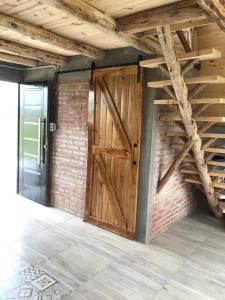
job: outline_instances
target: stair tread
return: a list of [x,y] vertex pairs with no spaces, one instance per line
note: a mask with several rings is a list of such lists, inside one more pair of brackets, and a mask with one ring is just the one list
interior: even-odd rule
[[225,162],[220,162],[212,160],[211,160],[206,163],[209,165],[221,166],[225,167]]
[[[193,183],[202,185],[202,182],[199,180],[195,179],[185,178],[185,182]],[[214,183],[213,186],[217,188],[224,188],[225,190],[225,183]]]
[[[220,84],[225,83],[225,77],[218,75],[209,75],[211,76],[206,76],[188,77],[184,78],[185,83],[188,84],[202,84],[206,83],[211,84]],[[156,81],[148,82],[148,87],[157,88],[162,88],[167,86],[171,86],[172,84],[171,80],[163,80],[159,81]]]
[[[204,98],[200,99],[193,99],[189,101],[192,104],[225,104],[225,98]],[[177,105],[177,101],[174,99],[155,99],[154,102],[154,104],[159,105]]]
[[[207,163],[208,165],[217,166],[225,167],[225,162],[216,161],[212,160],[211,160],[207,161]],[[185,157],[184,161],[187,162],[195,163],[195,159],[190,157]]]
[[[225,134],[221,133],[203,133],[199,135],[203,138],[214,138],[223,139],[225,138]],[[168,131],[164,134],[166,134],[166,136],[171,137],[176,137],[176,136],[180,137],[184,136],[183,137],[187,136],[186,132],[176,131]]]
[[[196,121],[203,122],[217,122],[221,123],[225,122],[225,117],[220,117],[204,116],[196,116],[192,118]],[[177,121],[182,121],[182,120],[181,116],[177,115],[161,115],[160,117],[160,121],[166,122]]]
[[221,148],[208,147],[203,150],[206,152],[214,153],[225,154],[225,149]]
[[[221,154],[225,154],[225,149],[222,148],[208,147],[203,150],[206,152],[208,152],[218,154],[216,153]],[[185,145],[180,143],[175,143],[177,144],[173,144],[172,143],[171,148],[174,149],[182,150]]]
[[[211,170],[213,171],[209,171],[209,175],[211,176],[220,177],[225,177],[225,171],[217,170]],[[199,175],[199,173],[197,169],[185,168],[181,168],[180,171],[182,173],[188,174],[192,174]]]
[[[194,59],[198,59],[200,61],[215,59],[223,57],[222,56],[221,52],[214,48],[210,48],[212,49],[207,49],[196,51],[191,52],[187,53],[179,53],[178,56],[179,61],[185,61]],[[140,62],[140,66],[142,67],[149,68],[155,68],[165,63],[165,61],[164,57],[160,57],[160,58],[145,60]]]

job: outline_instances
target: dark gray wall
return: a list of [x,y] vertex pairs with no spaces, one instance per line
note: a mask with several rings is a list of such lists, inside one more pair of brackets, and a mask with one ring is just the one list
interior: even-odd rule
[[[145,59],[155,56],[153,55],[146,54],[131,47],[126,47],[128,48],[122,48],[105,51],[105,58],[100,61],[95,61],[95,63],[96,67],[100,67],[111,66],[122,64],[131,64],[137,62],[138,62],[138,58],[141,54],[144,60]],[[61,68],[60,67],[60,71],[64,71],[74,69],[78,69],[90,67],[93,60],[90,59],[81,55],[75,57],[73,57],[68,61],[67,65]]]
[[[148,59],[146,58],[155,57],[152,55],[146,54],[131,47],[123,48],[106,51],[106,54],[104,59],[100,61],[95,61],[96,68],[128,64],[137,64],[139,56],[141,55],[143,59]],[[81,80],[89,80],[91,72],[89,71],[80,71],[78,70],[89,68],[91,67],[93,60],[89,59],[89,58],[82,55],[71,57],[68,62],[65,66],[59,68],[58,72],[69,72],[67,73],[59,73],[59,79],[72,80],[76,79]],[[22,81],[25,82],[39,81],[50,80],[54,77],[55,67],[38,67],[40,68],[29,69],[21,71],[22,73]],[[74,73],[69,71],[74,70]]]
[[[26,68],[23,66],[6,63],[0,61],[0,80],[10,81],[17,82],[25,82],[42,81],[51,80],[54,76],[56,69],[54,66],[46,66],[35,68]],[[122,48],[105,51],[105,58],[100,61],[95,61],[96,68],[120,65],[123,64],[131,64],[138,63],[138,59],[141,54],[143,59],[154,57],[153,55],[146,54],[131,47],[126,48]],[[68,80],[71,79],[90,79],[90,72],[86,71],[76,72],[80,70],[78,69],[90,68],[93,61],[89,58],[82,55],[78,55],[70,58],[65,66],[59,68],[59,72],[69,71],[74,70],[74,72],[61,74],[59,76],[60,78]]]
[[17,83],[21,81],[22,75],[22,71],[19,69],[12,67],[1,65],[0,68],[0,80],[3,81],[17,82]]
[[140,165],[139,180],[138,201],[137,218],[137,222],[136,239],[141,242],[145,243],[149,241],[150,234],[151,214],[151,210],[153,190],[154,163],[155,147],[156,127],[157,109],[153,102],[157,94],[157,90],[147,87],[147,83],[150,81],[155,80],[159,77],[159,73],[154,69],[144,69],[143,95],[142,116],[141,144],[141,156]]
[[48,66],[50,67],[45,67],[33,68],[25,70],[22,73],[22,79],[21,77],[22,82],[27,82],[25,83],[31,82],[48,81],[52,80],[55,76],[56,68],[53,66]]

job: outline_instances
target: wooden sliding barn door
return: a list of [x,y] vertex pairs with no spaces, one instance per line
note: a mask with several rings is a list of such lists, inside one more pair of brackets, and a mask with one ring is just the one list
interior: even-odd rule
[[89,104],[89,148],[88,169],[87,198],[85,212],[85,220],[99,226],[131,239],[135,239],[137,201],[138,179],[140,148],[141,116],[142,97],[141,92],[141,80],[138,80],[138,70],[137,66],[132,66],[128,67],[97,70],[94,72],[93,85],[93,91],[90,91]]

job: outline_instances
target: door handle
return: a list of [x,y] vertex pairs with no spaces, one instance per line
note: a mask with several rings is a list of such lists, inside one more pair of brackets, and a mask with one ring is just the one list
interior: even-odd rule
[[38,156],[38,165],[45,164],[46,160],[46,152],[47,148],[46,141],[46,119],[44,118],[39,118],[38,121]]
[[41,134],[41,163],[45,164],[46,162],[46,151],[47,147],[46,144],[46,118],[42,118],[41,123],[42,124],[41,129],[42,129]]
[[38,118],[38,164],[40,167],[41,161],[41,118]]
[[135,165],[137,164],[137,156],[138,152],[137,154],[138,149],[138,146],[135,142],[132,146],[132,164]]

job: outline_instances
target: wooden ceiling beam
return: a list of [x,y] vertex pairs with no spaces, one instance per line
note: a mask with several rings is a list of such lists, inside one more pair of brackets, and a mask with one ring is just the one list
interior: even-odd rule
[[[179,30],[187,29],[191,28],[204,26],[209,25],[215,23],[215,21],[214,19],[209,17],[208,19],[206,16],[206,18],[198,20],[182,22],[174,24],[171,24],[171,31],[174,32],[178,31]],[[156,28],[153,28],[142,32],[138,32],[136,35],[136,36],[141,37],[146,37],[154,35],[158,34],[157,33]]]
[[62,65],[66,64],[66,57],[59,55],[50,53],[46,51],[41,50],[26,46],[22,45],[12,42],[0,39],[0,51],[6,53],[10,54],[15,55],[22,58],[22,57],[29,58],[29,59],[42,61],[49,64]]
[[91,57],[95,59],[100,59],[104,57],[104,51],[100,50],[96,48],[81,42],[79,42],[65,38],[61,36],[46,30],[39,27],[9,16],[0,13],[0,28],[9,30],[14,32],[33,41],[38,41],[50,45],[55,46],[61,49],[73,51],[74,54],[79,53]]
[[152,40],[151,38],[143,39],[130,34],[125,34],[121,32],[117,32],[116,27],[117,26],[116,21],[114,18],[101,11],[87,3],[82,0],[75,1],[73,0],[42,0],[41,3],[46,4],[50,7],[57,9],[66,13],[71,17],[76,18],[80,22],[85,25],[87,25],[102,32],[106,33],[113,37],[115,37],[119,39],[125,43],[137,49],[147,53],[151,53],[154,52],[158,54],[162,54],[160,45],[159,45],[158,41]]
[[225,31],[225,5],[223,0],[198,0],[196,1],[206,14],[208,15],[217,22],[217,23],[222,30]]
[[205,14],[202,10],[196,3],[195,1],[186,0],[180,2],[171,4],[164,6],[148,10],[123,17],[117,19],[117,32],[129,32],[136,33],[155,28],[158,26],[167,25],[171,25],[173,26],[178,23],[185,22],[195,21],[205,19]]
[[84,25],[90,25],[94,28],[107,33],[111,31],[115,31],[116,25],[116,21],[109,15],[101,11],[87,3],[82,0],[41,0],[40,3],[44,5],[48,5],[50,7],[58,9],[62,12],[64,12],[69,15],[76,18],[76,19]]
[[8,62],[21,65],[32,67],[37,67],[38,63],[38,61],[31,59],[18,56],[5,53],[0,52],[0,61]]

